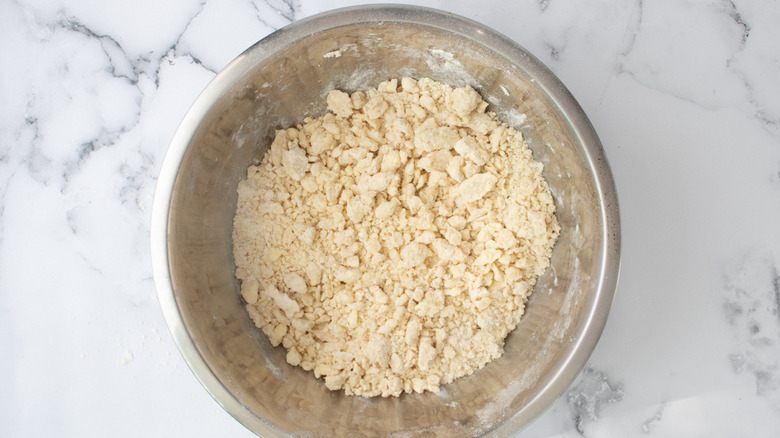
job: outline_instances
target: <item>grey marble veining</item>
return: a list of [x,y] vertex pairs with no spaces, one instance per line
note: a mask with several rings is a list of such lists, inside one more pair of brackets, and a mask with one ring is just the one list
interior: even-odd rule
[[[740,437],[776,437],[780,431],[780,200],[780,4],[751,0],[694,2],[541,0],[525,2],[413,1],[461,14],[497,29],[530,50],[559,76],[585,109],[605,145],[619,191],[624,241],[621,280],[609,322],[591,361],[564,396],[520,436],[527,437]],[[149,260],[149,216],[157,175],[168,144],[187,108],[216,73],[254,42],[291,22],[330,8],[358,3],[344,0],[191,0],[122,2],[10,0],[0,3],[0,293],[0,430],[9,436],[180,436],[252,436],[208,397],[178,355],[158,309]]]

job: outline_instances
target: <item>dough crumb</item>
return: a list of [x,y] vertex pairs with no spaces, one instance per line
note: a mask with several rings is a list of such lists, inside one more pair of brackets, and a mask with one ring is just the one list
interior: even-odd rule
[[405,392],[439,391],[440,386],[475,371],[503,354],[504,339],[519,321],[537,278],[546,268],[559,231],[553,199],[538,164],[518,131],[497,120],[477,91],[470,87],[455,88],[426,78],[383,81],[376,89],[349,94],[335,89],[327,94],[328,114],[279,131],[261,164],[249,167],[246,179],[240,182],[233,234],[235,267],[248,314],[274,345],[287,348],[287,363],[313,372],[330,389],[363,396],[397,396]]

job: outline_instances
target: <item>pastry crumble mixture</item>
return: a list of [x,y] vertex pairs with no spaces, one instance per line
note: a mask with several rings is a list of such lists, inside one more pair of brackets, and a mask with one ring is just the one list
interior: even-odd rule
[[542,164],[535,162],[520,133],[497,120],[477,91],[470,87],[454,88],[432,80],[404,78],[384,81],[375,89],[348,94],[334,89],[326,96],[330,113],[292,128],[279,130],[260,165],[248,167],[247,178],[239,184],[233,235],[236,270],[247,312],[275,346],[284,345],[287,363],[312,371],[330,389],[365,396],[397,396],[404,392],[438,391],[440,386],[473,372],[502,355],[504,339],[517,324],[536,279],[546,268],[559,231],[553,199],[542,175]]

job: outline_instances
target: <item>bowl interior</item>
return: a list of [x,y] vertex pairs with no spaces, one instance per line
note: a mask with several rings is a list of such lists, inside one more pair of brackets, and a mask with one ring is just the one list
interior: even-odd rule
[[[562,107],[560,84],[534,59],[505,40],[463,20],[446,29],[440,16],[362,22],[341,14],[303,24],[298,28],[278,32],[243,54],[221,74],[199,100],[203,112],[187,115],[192,127],[173,187],[167,223],[170,282],[183,326],[197,351],[184,354],[190,364],[206,364],[195,373],[211,373],[232,398],[214,397],[249,428],[264,435],[341,436],[358,433],[365,436],[412,435],[476,436],[490,431],[507,436],[531,421],[559,396],[583,366],[601,330],[615,285],[604,279],[616,237],[605,215],[604,191],[614,190],[604,176],[598,140],[583,115]],[[271,347],[264,334],[251,323],[241,301],[232,258],[231,236],[237,186],[249,165],[260,162],[276,129],[300,123],[307,116],[317,117],[326,110],[325,95],[332,87],[350,91],[375,87],[381,81],[405,76],[427,77],[454,85],[472,84],[502,119],[523,132],[537,160],[545,164],[544,172],[554,196],[562,232],[553,254],[551,268],[539,279],[521,322],[507,340],[504,356],[474,374],[443,386],[441,393],[408,394],[398,398],[361,398],[330,391],[311,374],[285,364],[285,350]]]

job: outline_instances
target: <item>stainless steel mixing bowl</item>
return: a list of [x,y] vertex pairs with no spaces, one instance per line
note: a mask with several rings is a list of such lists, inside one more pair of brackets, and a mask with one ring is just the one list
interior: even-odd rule
[[[404,6],[368,6],[333,11],[293,23],[257,43],[225,68],[202,93],[181,123],[162,166],[154,203],[151,240],[155,280],[163,313],[182,355],[200,382],[227,411],[248,428],[261,436],[444,436],[513,435],[539,415],[563,393],[583,367],[602,332],[615,291],[619,266],[620,231],[615,187],[599,139],[579,105],[557,78],[535,58],[509,39],[480,24],[458,16],[429,9]],[[284,350],[273,347],[249,319],[242,304],[232,258],[231,235],[237,186],[249,165],[260,161],[276,129],[325,113],[325,95],[332,87],[350,91],[375,87],[381,80],[404,77],[426,77],[456,85],[471,84],[488,100],[493,111],[524,134],[552,189],[562,232],[553,253],[551,268],[541,277],[528,304],[525,316],[507,339],[504,356],[471,375],[444,386],[440,393],[408,394],[398,398],[361,398],[330,391],[310,374],[286,364]]]

